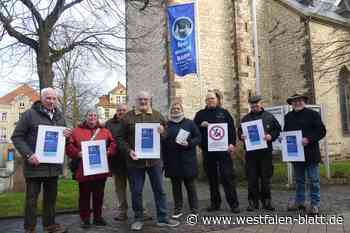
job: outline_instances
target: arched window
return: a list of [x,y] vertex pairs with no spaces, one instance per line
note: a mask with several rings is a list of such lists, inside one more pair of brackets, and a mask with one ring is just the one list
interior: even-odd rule
[[344,66],[343,66],[340,71],[339,76],[339,93],[340,103],[341,117],[343,133],[349,135],[350,135],[350,73],[348,69]]

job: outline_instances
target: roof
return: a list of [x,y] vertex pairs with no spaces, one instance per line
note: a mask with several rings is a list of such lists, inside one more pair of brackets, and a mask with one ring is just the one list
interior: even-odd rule
[[122,83],[118,81],[118,83],[116,87],[109,92],[109,93],[118,94],[126,94],[126,88]]
[[24,95],[25,96],[29,97],[32,102],[34,102],[40,99],[40,96],[37,91],[33,89],[33,88],[26,84],[23,84],[14,90],[5,95],[1,97],[0,98],[0,104],[11,104],[12,101],[18,96]]
[[115,108],[116,106],[116,104],[110,103],[109,100],[109,96],[107,95],[102,95],[104,96],[99,97],[99,101],[96,105],[96,106],[100,106],[106,108]]
[[347,5],[348,0],[313,0],[311,4],[302,4],[303,1],[297,0],[278,0],[304,15],[307,16],[318,19],[320,19],[350,27],[350,18],[342,17],[347,15],[341,13],[347,10],[343,8]]
[[99,102],[95,105],[98,106],[99,106],[107,108],[115,108],[116,106],[116,104],[112,103],[110,103],[109,95],[112,94],[126,95],[126,88],[122,83],[118,81],[117,86],[110,91],[107,95],[103,95],[100,97],[99,98]]

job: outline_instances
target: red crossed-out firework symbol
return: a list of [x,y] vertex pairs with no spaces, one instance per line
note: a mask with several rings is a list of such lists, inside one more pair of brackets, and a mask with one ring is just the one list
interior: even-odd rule
[[214,126],[210,129],[209,133],[209,137],[216,141],[220,140],[225,136],[225,132],[224,128],[223,128],[220,126]]

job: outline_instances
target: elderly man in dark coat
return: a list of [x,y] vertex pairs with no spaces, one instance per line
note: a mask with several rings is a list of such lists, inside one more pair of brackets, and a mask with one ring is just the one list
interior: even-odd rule
[[[57,94],[55,90],[51,88],[46,88],[41,91],[41,100],[34,103],[32,107],[24,113],[18,122],[11,138],[15,147],[24,159],[23,173],[25,178],[26,184],[25,214],[24,219],[24,228],[26,233],[35,233],[36,223],[36,218],[37,200],[43,185],[43,224],[45,233],[58,233],[67,232],[66,228],[55,222],[55,208],[57,193],[57,187],[58,177],[62,172],[62,164],[48,164],[38,162],[38,154],[35,154],[36,141],[38,134],[38,125],[62,126],[66,126],[63,114],[57,109]],[[65,129],[63,133],[65,137],[69,137],[72,133],[71,129]]]
[[[272,150],[272,142],[277,139],[281,131],[281,126],[272,114],[264,110],[261,96],[252,96],[248,99],[251,111],[242,118],[241,123],[262,119],[265,134],[264,138],[269,146],[265,149],[262,149],[250,151],[246,151],[245,157],[246,163],[246,171],[248,182],[248,200],[249,204],[246,211],[252,211],[259,208],[259,200],[261,200],[263,209],[273,211],[274,209],[271,204],[271,180],[273,173]],[[243,141],[247,135],[243,135],[241,126],[238,130],[239,138]]]
[[290,131],[301,130],[303,138],[302,141],[304,148],[305,158],[305,162],[295,162],[293,163],[296,186],[296,193],[294,205],[287,208],[290,210],[305,209],[304,203],[305,201],[305,173],[307,174],[310,185],[310,192],[311,206],[308,212],[311,214],[319,214],[320,198],[320,186],[319,163],[321,161],[321,157],[319,145],[319,141],[326,136],[326,129],[318,112],[317,112],[305,107],[305,103],[308,99],[305,95],[295,94],[287,99],[287,103],[293,106],[293,110],[285,115],[285,122],[284,131]]

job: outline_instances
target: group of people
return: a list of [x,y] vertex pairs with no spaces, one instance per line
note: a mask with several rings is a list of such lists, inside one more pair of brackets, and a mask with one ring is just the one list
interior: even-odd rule
[[[115,116],[103,124],[99,123],[97,110],[87,111],[84,122],[74,129],[66,128],[63,133],[66,138],[66,153],[72,160],[74,177],[79,184],[79,208],[82,228],[89,228],[91,224],[91,197],[92,201],[93,225],[102,226],[107,224],[102,214],[105,183],[110,173],[86,176],[83,171],[81,142],[93,140],[105,140],[110,171],[113,175],[117,200],[117,215],[114,219],[118,221],[124,221],[128,219],[127,184],[129,184],[134,215],[134,220],[131,226],[131,230],[142,230],[145,220],[153,218],[143,204],[143,190],[146,172],[151,183],[156,209],[157,226],[177,227],[180,223],[178,219],[184,214],[182,184],[186,187],[190,213],[199,214],[198,196],[194,179],[198,176],[197,145],[202,151],[204,169],[208,178],[210,193],[210,205],[205,209],[210,212],[220,210],[221,206],[220,183],[222,184],[228,204],[232,213],[240,213],[236,188],[233,161],[235,155],[237,136],[242,142],[247,137],[239,126],[237,132],[231,114],[220,105],[220,95],[214,92],[207,92],[205,108],[197,112],[193,120],[186,118],[182,104],[178,100],[171,103],[167,118],[151,107],[151,94],[141,91],[137,96],[134,109],[130,110],[123,104],[118,105]],[[35,152],[36,141],[39,125],[66,126],[64,117],[57,107],[57,92],[51,88],[46,88],[41,91],[41,100],[34,103],[31,109],[27,110],[18,122],[11,138],[16,148],[24,160],[24,174],[26,182],[26,193],[24,227],[26,233],[34,233],[36,226],[36,212],[38,196],[43,185],[43,225],[45,233],[62,233],[68,231],[66,227],[55,222],[55,208],[58,178],[62,171],[62,165],[40,163]],[[305,172],[310,180],[310,191],[311,207],[308,211],[313,214],[318,214],[320,202],[320,182],[318,165],[321,159],[318,141],[325,136],[326,130],[318,113],[305,107],[306,96],[295,94],[286,100],[294,109],[285,116],[284,131],[302,130],[306,162],[293,162],[295,174],[296,190],[295,202],[288,206],[289,210],[305,209]],[[253,211],[260,208],[260,201],[264,210],[270,211],[274,210],[271,200],[271,178],[273,174],[272,149],[272,141],[277,140],[282,129],[279,123],[272,114],[264,110],[261,96],[251,96],[249,100],[250,112],[242,118],[241,123],[261,119],[263,123],[267,148],[253,151],[246,151],[245,160],[248,185],[248,203],[247,211]],[[160,123],[158,130],[161,140],[161,159],[141,159],[135,152],[135,123]],[[228,145],[227,151],[217,151],[213,152],[208,150],[208,126],[212,123],[227,123]],[[174,213],[169,217],[166,195],[163,184],[163,171],[165,176],[171,179],[174,204]],[[180,130],[188,131],[187,140],[177,140]]]

